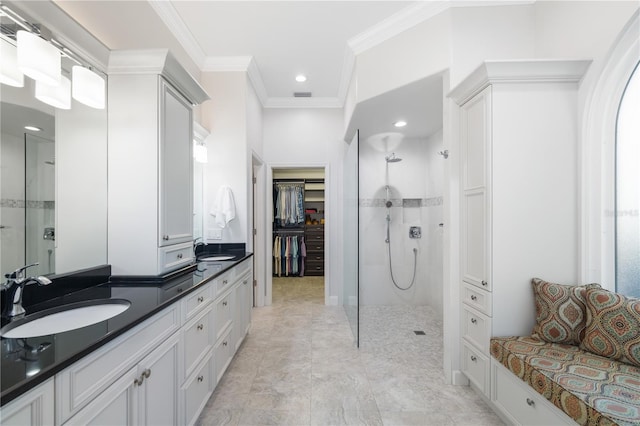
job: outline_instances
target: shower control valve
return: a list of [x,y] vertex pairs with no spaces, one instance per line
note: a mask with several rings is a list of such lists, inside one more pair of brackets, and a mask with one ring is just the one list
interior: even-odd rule
[[417,226],[411,226],[409,230],[409,238],[414,239],[420,239],[421,237],[421,227]]

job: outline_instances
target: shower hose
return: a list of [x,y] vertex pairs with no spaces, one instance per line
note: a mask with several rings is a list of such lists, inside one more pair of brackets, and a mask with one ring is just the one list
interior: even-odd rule
[[390,216],[388,213],[387,218],[387,237],[385,241],[388,246],[388,251],[389,267],[392,281],[395,287],[403,291],[409,290],[413,285],[415,281],[417,262],[417,248],[413,248],[414,260],[413,275],[410,284],[406,287],[401,287],[396,281],[393,273],[392,260],[391,248],[390,235]]

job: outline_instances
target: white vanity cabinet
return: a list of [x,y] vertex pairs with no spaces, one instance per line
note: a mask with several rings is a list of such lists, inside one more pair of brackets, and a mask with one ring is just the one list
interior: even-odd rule
[[209,98],[194,79],[182,68],[166,49],[138,51],[112,51],[109,59],[108,104],[109,115],[108,166],[109,183],[108,196],[108,262],[112,265],[113,275],[159,275],[185,266],[193,260],[192,241],[192,160],[193,131],[192,106]]
[[558,282],[572,283],[577,279],[578,251],[578,160],[577,95],[578,85],[590,61],[539,60],[535,61],[493,61],[484,63],[449,94],[459,104],[460,192],[460,334],[461,370],[475,387],[489,399],[491,394],[489,339],[493,336],[530,335],[535,319],[535,310],[530,281],[534,276]]
[[16,399],[3,407],[0,411],[0,424],[7,426],[22,426],[26,425],[39,426],[54,425],[54,379],[51,378]]

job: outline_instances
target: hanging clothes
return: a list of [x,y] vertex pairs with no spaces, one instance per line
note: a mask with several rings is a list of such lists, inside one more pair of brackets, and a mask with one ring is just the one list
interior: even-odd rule
[[304,224],[305,215],[304,214],[304,206],[303,183],[283,183],[279,182],[274,184],[274,195],[275,221],[276,225],[282,227],[299,225]]
[[273,252],[273,275],[279,277],[300,276],[304,276],[304,264],[306,256],[306,246],[304,240],[304,236],[300,235],[274,235]]

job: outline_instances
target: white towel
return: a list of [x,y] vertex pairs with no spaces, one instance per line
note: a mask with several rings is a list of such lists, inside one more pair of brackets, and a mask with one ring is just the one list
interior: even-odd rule
[[235,204],[233,194],[231,188],[227,186],[221,186],[218,191],[214,207],[210,214],[215,217],[215,223],[221,228],[225,228],[228,223],[235,218]]

